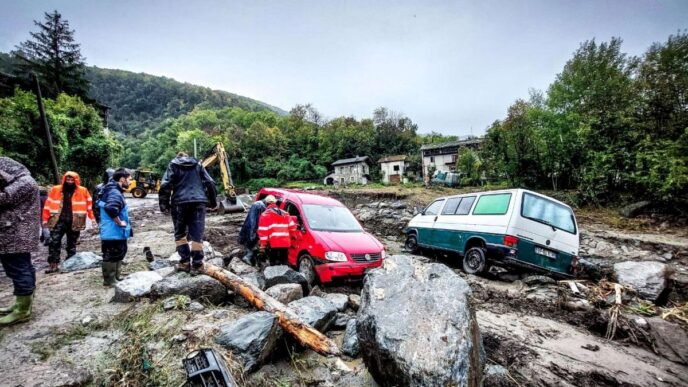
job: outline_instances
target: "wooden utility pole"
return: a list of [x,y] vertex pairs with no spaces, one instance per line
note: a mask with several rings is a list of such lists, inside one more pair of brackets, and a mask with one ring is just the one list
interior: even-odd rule
[[204,273],[218,280],[235,292],[243,297],[257,308],[266,311],[273,313],[277,316],[279,325],[287,332],[293,336],[301,345],[306,346],[323,355],[330,355],[339,356],[340,352],[336,344],[326,336],[304,321],[290,309],[286,306],[268,295],[257,287],[234,274],[217,266],[206,263],[204,265]]
[[34,73],[32,73],[36,89],[36,94],[38,107],[40,115],[42,125],[46,134],[46,137],[52,164],[52,168],[54,179],[54,184],[60,184],[60,179],[59,172],[52,141],[52,137],[45,112],[42,100],[42,95],[37,75]]

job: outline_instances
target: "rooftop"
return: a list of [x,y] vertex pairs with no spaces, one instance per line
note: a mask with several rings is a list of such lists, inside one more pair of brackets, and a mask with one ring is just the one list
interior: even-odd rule
[[387,156],[379,160],[378,163],[382,163],[393,162],[404,161],[409,157],[406,155],[394,155],[392,156]]
[[368,156],[357,156],[354,158],[342,159],[338,160],[331,164],[332,166],[350,164],[362,162],[364,162],[368,160]]
[[478,144],[482,143],[483,139],[478,137],[472,138],[462,140],[440,143],[430,144],[426,144],[421,146],[421,150],[425,150],[443,148],[470,145]]

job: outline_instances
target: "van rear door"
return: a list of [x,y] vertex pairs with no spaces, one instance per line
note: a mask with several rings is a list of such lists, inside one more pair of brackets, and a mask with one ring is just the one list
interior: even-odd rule
[[509,233],[519,238],[518,249],[519,259],[551,270],[569,274],[573,255],[578,255],[579,239],[577,226],[573,212],[569,207],[543,196],[527,191],[523,191],[519,198],[519,206],[516,210],[512,219]]

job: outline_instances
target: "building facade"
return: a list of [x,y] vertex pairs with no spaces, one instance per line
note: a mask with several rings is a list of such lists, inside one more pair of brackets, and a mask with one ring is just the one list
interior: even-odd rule
[[432,178],[432,176],[428,176],[430,170],[445,172],[454,172],[456,169],[456,165],[460,152],[465,149],[478,149],[482,142],[482,138],[474,138],[435,144],[429,144],[421,146],[421,152],[423,168],[423,176],[425,180]]
[[367,184],[369,179],[370,169],[368,162],[369,158],[366,156],[358,157],[338,160],[331,164],[334,169],[324,178],[324,185]]
[[380,165],[382,179],[382,183],[387,184],[399,184],[405,182],[407,169],[409,162],[407,161],[408,157],[405,155],[397,155],[395,156],[388,156],[381,158],[378,162]]

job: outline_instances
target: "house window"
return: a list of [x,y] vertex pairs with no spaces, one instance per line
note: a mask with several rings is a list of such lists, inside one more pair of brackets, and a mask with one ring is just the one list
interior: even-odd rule
[[435,161],[434,156],[431,156],[430,159],[430,163],[434,163]]
[[352,182],[355,180],[354,176],[351,176],[350,178],[350,182],[351,180]]
[[400,171],[399,170],[399,165],[394,165],[393,170],[396,172]]

